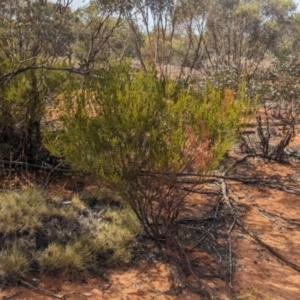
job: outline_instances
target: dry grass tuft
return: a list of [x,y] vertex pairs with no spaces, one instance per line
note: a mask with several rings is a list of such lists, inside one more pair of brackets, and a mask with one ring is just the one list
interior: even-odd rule
[[25,190],[0,192],[0,234],[2,241],[0,245],[0,277],[6,276],[23,277],[32,266],[44,273],[61,275],[69,279],[78,279],[84,277],[90,269],[97,271],[103,266],[121,265],[130,262],[132,255],[132,246],[136,236],[141,230],[140,224],[132,211],[121,206],[110,208],[108,203],[102,203],[101,199],[97,198],[97,204],[89,207],[87,201],[83,202],[80,196],[75,194],[70,201],[60,197],[49,197],[41,190],[31,188]]
[[24,277],[30,270],[30,264],[28,259],[23,251],[18,247],[16,243],[14,243],[11,248],[3,249],[0,253],[0,273],[1,275],[18,277]]
[[32,235],[36,229],[42,225],[40,219],[40,215],[47,212],[47,207],[44,194],[40,190],[34,189],[29,189],[20,192],[8,191],[0,193],[0,232],[6,235],[14,233],[21,233],[28,232]]
[[109,208],[104,215],[104,218],[108,220],[108,222],[101,225],[99,227],[98,233],[95,242],[98,251],[104,254],[109,264],[120,265],[128,263],[131,259],[132,255],[131,251],[130,246],[133,242],[136,236],[141,230],[140,225],[136,217],[131,209],[127,208]]
[[43,253],[40,263],[41,269],[43,273],[52,274],[59,274],[69,279],[77,279],[85,275],[85,273],[89,266],[93,262],[94,256],[90,248],[84,245],[80,241],[76,241],[72,243],[65,246],[54,243],[49,245],[47,249]]

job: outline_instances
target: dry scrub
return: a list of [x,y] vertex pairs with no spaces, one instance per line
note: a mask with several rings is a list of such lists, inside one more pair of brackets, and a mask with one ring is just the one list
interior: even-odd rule
[[26,189],[17,191],[5,191],[0,194],[0,238],[1,242],[0,251],[0,274],[2,285],[14,283],[25,278],[31,272],[39,272],[43,274],[59,274],[70,279],[82,278],[90,272],[100,273],[100,267],[107,266],[121,265],[130,262],[131,258],[130,246],[140,230],[140,226],[133,213],[127,208],[122,207],[119,203],[112,201],[112,208],[100,197],[93,196],[93,206],[89,202],[89,198],[81,200],[80,196],[75,194],[70,200],[59,197],[49,197],[43,190],[33,189]]

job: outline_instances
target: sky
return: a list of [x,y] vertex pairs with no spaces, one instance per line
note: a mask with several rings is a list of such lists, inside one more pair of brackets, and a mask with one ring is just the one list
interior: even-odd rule
[[72,4],[71,5],[72,8],[78,8],[78,7],[87,5],[89,2],[89,0],[73,0]]
[[295,2],[298,6],[298,11],[300,11],[300,0],[295,0]]
[[[89,0],[73,0],[73,1],[71,5],[73,8],[77,8],[81,6],[87,5],[89,2]],[[298,6],[298,11],[300,11],[300,0],[294,0],[295,2]]]

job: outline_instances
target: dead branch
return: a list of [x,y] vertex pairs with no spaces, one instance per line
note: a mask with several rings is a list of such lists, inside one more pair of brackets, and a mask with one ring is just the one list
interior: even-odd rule
[[[215,182],[215,179],[225,179],[240,182],[246,184],[255,184],[262,185],[266,187],[283,191],[291,194],[300,195],[300,191],[299,189],[295,189],[287,186],[276,184],[278,183],[270,182],[260,178],[242,177],[233,176],[215,175],[201,175],[194,173],[185,173],[183,174],[177,174],[178,177],[205,177],[208,179],[204,179],[203,178],[202,183],[208,183]],[[178,183],[185,184],[194,184],[200,180],[195,181],[190,178],[186,179],[181,179],[177,181]]]
[[22,280],[20,280],[21,283],[26,286],[36,291],[53,297],[57,299],[61,299],[65,300],[66,299],[68,295],[72,294],[75,292],[71,292],[63,295],[59,295],[45,289],[40,287],[37,287],[33,285],[26,281]]
[[253,209],[256,209],[263,213],[267,215],[269,215],[276,218],[279,218],[287,222],[287,223],[295,225],[300,226],[300,220],[287,218],[272,212],[269,212],[263,209],[258,208],[255,206],[253,206]]
[[262,241],[259,237],[249,230],[246,226],[241,220],[237,220],[236,222],[239,227],[247,234],[253,238],[254,240],[260,244],[279,259],[291,268],[295,270],[300,273],[300,266],[290,261],[276,250],[269,245]]
[[25,162],[18,161],[0,160],[0,164],[8,165],[10,168],[10,169],[14,166],[23,166],[29,169],[39,170],[43,170],[47,171],[68,173],[75,172],[70,169],[66,168],[60,168],[56,166],[47,166],[41,165]]
[[22,293],[21,291],[16,291],[18,292],[15,292],[7,296],[3,296],[2,299],[3,300],[7,300],[11,299],[16,296]]
[[230,208],[233,209],[233,207],[230,201],[230,198],[228,197],[226,184],[224,179],[219,180],[221,181],[221,186],[220,184],[222,194],[223,196],[223,198],[227,203]]
[[81,68],[77,69],[70,67],[55,67],[43,65],[29,65],[31,66],[22,67],[4,74],[0,76],[0,83],[6,80],[10,79],[15,76],[21,73],[23,73],[29,70],[46,69],[46,70],[57,71],[63,71],[76,74],[85,75],[89,73],[89,71],[82,71],[82,69]]
[[208,222],[219,221],[229,216],[230,215],[226,215],[217,217],[197,218],[191,218],[191,217],[179,219],[176,223],[176,224],[180,225],[180,224],[197,223],[204,223]]
[[255,205],[251,205],[251,206],[244,203],[239,203],[239,202],[236,196],[232,195],[230,197],[233,202],[238,206],[242,206],[248,208],[246,209],[251,209],[255,210],[261,215],[269,220],[273,222],[278,226],[281,226],[289,229],[291,228],[285,225],[280,222],[280,224],[278,224],[279,222],[275,219],[277,218],[282,220],[289,224],[300,226],[300,220],[287,218],[275,213],[264,210]]
[[230,288],[233,288],[232,283],[232,271],[233,267],[232,258],[232,247],[231,232],[236,222],[236,220],[235,218],[229,229],[227,232],[228,236],[228,242],[229,258],[229,282],[228,284]]

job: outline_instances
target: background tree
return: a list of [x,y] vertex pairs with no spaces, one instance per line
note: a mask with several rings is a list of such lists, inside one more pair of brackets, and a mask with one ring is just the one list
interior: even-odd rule
[[[295,5],[292,0],[268,1],[225,0],[219,1],[170,0],[160,1],[156,0],[116,1],[93,0],[88,7],[73,12],[69,7],[70,1],[63,2],[10,0],[0,2],[1,16],[0,42],[1,46],[0,53],[0,86],[2,93],[0,124],[1,130],[0,138],[6,144],[13,132],[26,137],[26,141],[18,137],[15,141],[22,147],[9,146],[10,149],[23,149],[13,154],[14,158],[27,155],[34,148],[34,144],[40,145],[40,123],[45,120],[45,107],[55,106],[55,100],[61,92],[63,84],[69,80],[68,73],[76,73],[81,76],[81,85],[88,76],[97,76],[97,69],[108,66],[115,60],[133,59],[142,69],[146,70],[150,59],[162,75],[180,77],[203,74],[222,90],[227,87],[237,89],[240,74],[248,73],[249,77],[258,70],[265,57],[284,59],[298,47],[298,17],[295,13]],[[195,76],[194,83],[202,88],[201,80]],[[5,158],[11,157],[8,150],[4,153]]]
[[45,119],[45,108],[55,105],[55,100],[59,94],[70,72],[83,75],[89,73],[96,56],[108,39],[114,29],[115,24],[111,25],[103,41],[98,38],[109,19],[114,11],[106,9],[104,20],[92,27],[92,21],[87,21],[85,26],[90,28],[90,34],[85,40],[88,50],[83,57],[74,57],[74,43],[80,33],[75,31],[76,23],[80,22],[80,12],[73,12],[69,7],[70,1],[66,1],[64,6],[60,0],[55,3],[44,1],[28,1],[10,0],[1,2],[0,33],[0,42],[1,46],[0,53],[0,87],[1,91],[0,112],[0,129],[1,157],[14,160],[20,159],[28,161],[37,160],[37,155],[40,151],[42,143],[41,138],[40,125]]

